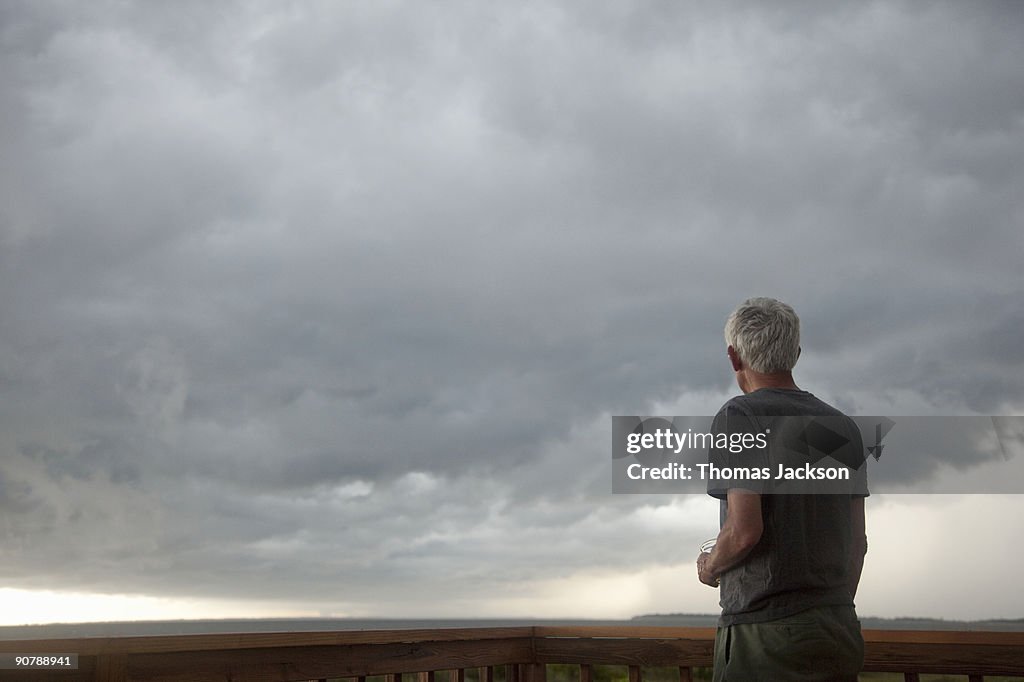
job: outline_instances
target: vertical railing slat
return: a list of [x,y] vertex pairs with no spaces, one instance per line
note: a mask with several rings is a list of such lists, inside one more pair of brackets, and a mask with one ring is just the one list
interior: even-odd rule
[[593,682],[592,668],[590,664],[579,664],[579,678],[580,682]]
[[629,665],[628,668],[628,682],[642,682],[642,679],[640,666],[636,665]]
[[679,678],[680,682],[692,682],[693,680],[692,671],[691,667],[687,666],[679,666]]
[[547,674],[546,665],[542,663],[529,663],[522,666],[523,672],[524,673],[522,677],[525,682],[547,682]]

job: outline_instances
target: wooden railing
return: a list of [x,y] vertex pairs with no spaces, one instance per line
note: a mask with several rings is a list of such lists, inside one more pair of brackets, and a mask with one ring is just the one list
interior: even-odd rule
[[[386,682],[523,682],[545,682],[564,673],[564,663],[572,666],[571,680],[593,682],[595,665],[621,666],[623,680],[640,682],[651,668],[673,668],[681,682],[695,679],[694,670],[712,666],[714,630],[710,628],[563,626],[371,631],[265,633],[0,641],[0,654],[78,654],[78,670],[0,670],[0,680],[119,682],[301,682],[351,678],[355,682],[365,682],[368,676],[386,675]],[[866,671],[902,673],[909,682],[924,672],[967,675],[972,682],[991,675],[1024,676],[1024,632],[903,631],[866,630]]]

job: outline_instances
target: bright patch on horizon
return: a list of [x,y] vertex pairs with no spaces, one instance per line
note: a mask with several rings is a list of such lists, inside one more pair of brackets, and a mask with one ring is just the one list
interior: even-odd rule
[[74,623],[114,621],[246,618],[273,618],[308,617],[315,614],[289,609],[271,609],[265,604],[150,597],[142,595],[109,595],[88,593],[0,588],[0,601],[4,606],[0,619],[0,625],[28,625],[58,623]]

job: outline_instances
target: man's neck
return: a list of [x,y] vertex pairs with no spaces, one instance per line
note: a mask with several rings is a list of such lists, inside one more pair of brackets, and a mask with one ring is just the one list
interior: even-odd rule
[[793,379],[791,372],[784,372],[765,374],[746,369],[745,372],[746,381],[742,384],[746,394],[763,388],[799,390]]

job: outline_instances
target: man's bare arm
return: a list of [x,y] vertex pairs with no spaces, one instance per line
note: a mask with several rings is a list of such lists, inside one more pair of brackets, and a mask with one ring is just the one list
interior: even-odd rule
[[864,497],[854,497],[850,499],[851,509],[851,533],[852,537],[850,558],[848,569],[848,588],[852,598],[855,599],[862,571],[864,559],[867,549],[867,544]]
[[750,491],[739,489],[730,489],[727,498],[727,515],[712,552],[701,554],[698,560],[698,575],[700,580],[706,584],[714,586],[722,573],[742,562],[760,539],[763,532],[763,521],[761,507],[761,495]]

